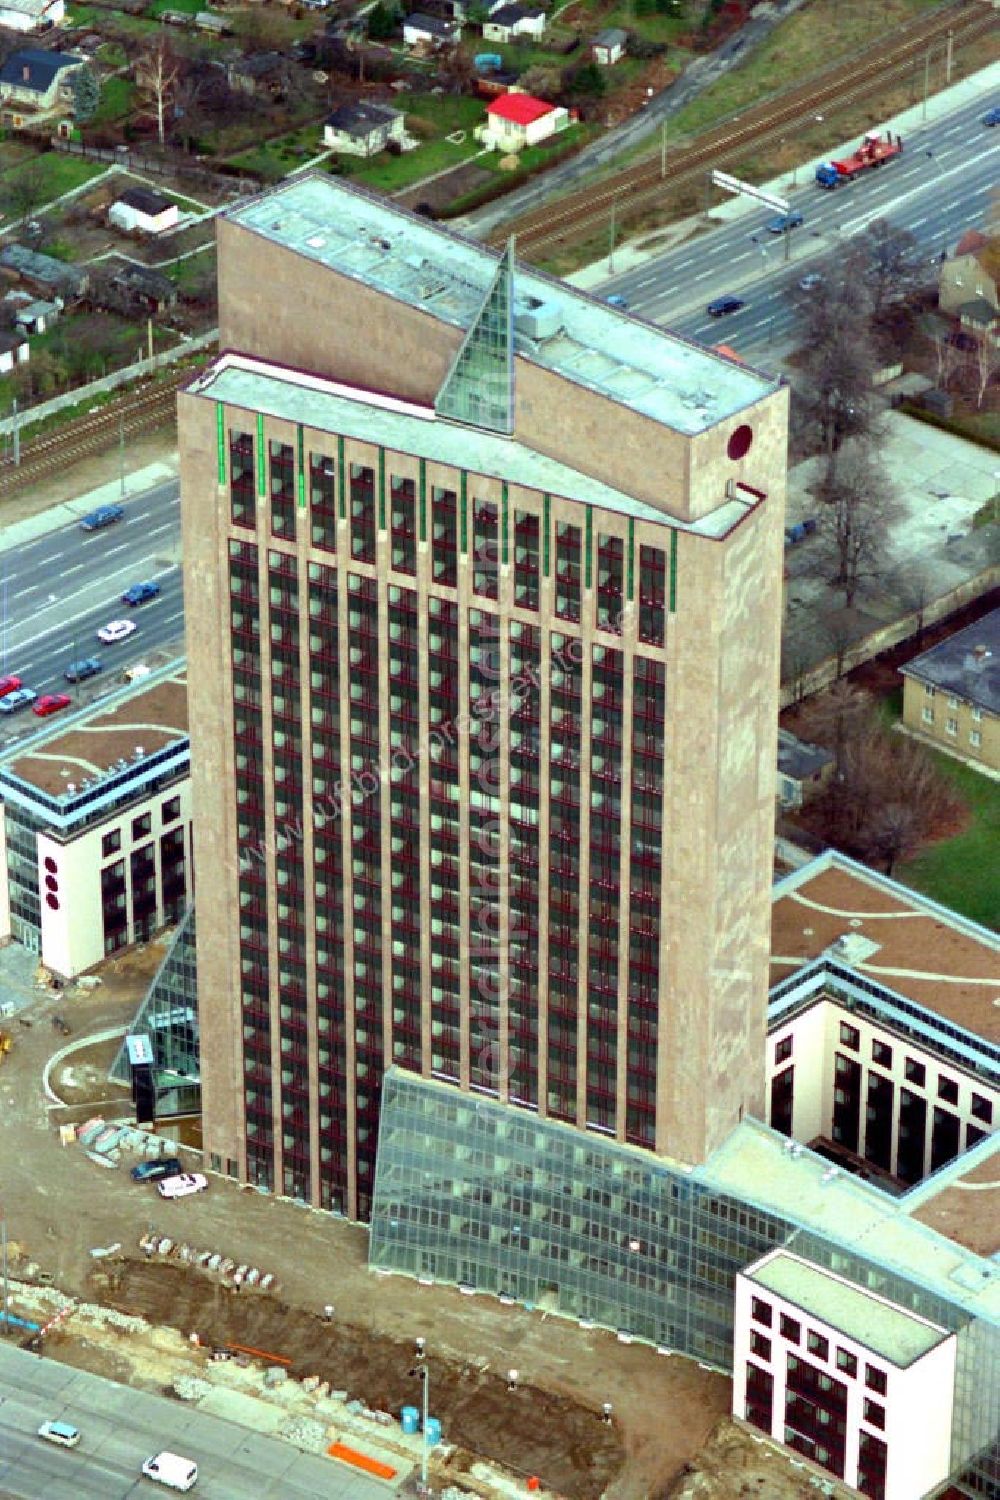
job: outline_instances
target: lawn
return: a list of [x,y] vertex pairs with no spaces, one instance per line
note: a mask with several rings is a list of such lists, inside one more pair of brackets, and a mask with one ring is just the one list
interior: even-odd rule
[[168,11],[193,15],[206,8],[205,0],[155,0],[146,13],[150,18],[157,18]]
[[[28,158],[4,172],[0,195],[0,201],[17,204],[16,185],[20,175],[27,175],[36,181],[35,196],[37,200],[35,207],[29,212],[36,212],[66,192],[86,183],[106,170],[105,164],[86,161],[57,152],[46,152],[41,155]],[[13,199],[9,196],[13,188]]]
[[[398,103],[405,110],[407,129],[422,142],[415,150],[396,157],[383,153],[374,159],[344,158],[345,174],[388,194],[399,191],[435,174],[468,161],[483,149],[473,135],[473,129],[485,119],[484,101],[461,96],[414,94],[402,96]],[[449,141],[446,136],[465,131],[465,139],[459,143]]]
[[996,857],[1000,845],[1000,784],[937,752],[931,752],[940,769],[969,809],[971,820],[966,830],[949,839],[942,840],[896,870],[897,878],[941,903],[990,928],[1000,928],[1000,863]]
[[100,101],[92,122],[96,125],[106,124],[128,117],[131,111],[132,100],[135,90],[135,85],[130,79],[122,77],[110,77],[102,83]]

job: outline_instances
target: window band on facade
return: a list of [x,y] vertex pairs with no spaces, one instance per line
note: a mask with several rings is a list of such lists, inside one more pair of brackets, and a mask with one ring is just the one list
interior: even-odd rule
[[426,493],[426,460],[421,458],[419,462],[419,528],[420,542],[426,544],[427,538]]
[[465,557],[468,553],[468,522],[467,518],[468,482],[468,476],[466,471],[462,470],[460,476],[460,553]]
[[297,503],[300,510],[306,510],[305,460],[304,443],[304,430],[302,424],[297,424]]
[[508,524],[509,502],[509,490],[506,482],[502,482],[501,489],[501,557],[502,565],[506,567],[508,563]]
[[677,550],[678,534],[676,530],[671,530],[670,553],[669,613],[676,612]]
[[380,533],[384,533],[386,529],[385,488],[385,449],[381,445],[378,450],[378,528]]
[[628,517],[627,557],[627,600],[631,603],[634,599],[634,563],[635,541],[635,527],[634,518]]
[[264,417],[262,413],[257,413],[257,482],[258,496],[263,500],[267,494],[267,474],[264,429]]
[[585,572],[584,576],[585,588],[589,591],[592,586],[592,548],[593,536],[592,529],[593,515],[591,506],[585,506]]
[[346,519],[346,485],[345,462],[345,441],[343,436],[338,436],[338,495],[340,520]]
[[543,576],[548,578],[550,569],[550,520],[551,498],[548,493],[544,493],[543,500],[542,544],[543,566]]
[[225,411],[222,402],[216,402],[217,451],[217,478],[220,489],[225,486],[227,477]]

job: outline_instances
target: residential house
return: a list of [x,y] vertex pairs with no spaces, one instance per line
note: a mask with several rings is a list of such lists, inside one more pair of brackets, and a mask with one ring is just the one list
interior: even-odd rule
[[547,12],[543,6],[522,5],[517,3],[502,3],[494,8],[483,22],[482,31],[484,40],[506,43],[523,36],[539,39],[544,35],[547,19]]
[[986,333],[994,343],[1000,342],[1000,235],[987,236],[976,230],[969,230],[960,238],[954,255],[941,264],[939,276],[939,305],[941,310],[957,317],[962,326],[977,338]]
[[977,768],[1000,773],[1000,607],[982,619],[952,635],[900,668],[904,679],[903,723],[914,733]]
[[54,294],[65,300],[84,296],[89,284],[89,276],[87,272],[67,262],[48,256],[15,243],[3,247],[0,251],[0,267],[12,273],[27,286],[44,295]]
[[0,0],[0,27],[19,32],[29,32],[49,29],[62,23],[65,15],[65,0]]
[[178,205],[168,198],[150,189],[138,187],[129,189],[118,198],[108,210],[108,222],[127,233],[157,234],[177,226],[179,214]]
[[179,293],[174,282],[162,272],[130,261],[106,263],[95,297],[99,304],[127,315],[138,313],[145,315],[162,312],[176,305]]
[[364,101],[358,101],[342,105],[328,116],[324,123],[323,144],[338,153],[370,157],[384,150],[391,139],[402,143],[405,133],[405,117],[403,113],[386,105]]
[[441,17],[416,12],[403,19],[403,41],[406,46],[428,50],[440,50],[455,47],[461,39],[461,23]]
[[778,800],[782,808],[801,807],[806,800],[818,793],[830,778],[834,764],[834,754],[823,747],[800,740],[789,731],[779,728],[777,754],[778,775],[777,780]]
[[274,51],[265,51],[234,59],[227,64],[226,73],[228,83],[232,89],[257,97],[277,97],[283,94],[287,80],[288,67],[287,60],[281,53]]
[[31,300],[17,307],[15,315],[15,327],[27,336],[41,334],[56,321],[63,305],[59,297],[52,300]]
[[612,66],[625,55],[627,46],[627,34],[622,28],[613,27],[602,30],[590,41],[591,60],[600,66]]
[[27,362],[29,358],[29,347],[27,337],[18,329],[13,330],[0,330],[0,375],[10,374],[16,367]]
[[542,140],[565,128],[570,121],[567,110],[523,93],[509,92],[487,106],[487,120],[475,130],[477,136],[487,148],[507,152],[517,152]]
[[84,65],[84,59],[77,55],[37,49],[24,49],[11,54],[0,68],[0,124],[18,127],[66,108],[71,102],[71,80],[73,72]]

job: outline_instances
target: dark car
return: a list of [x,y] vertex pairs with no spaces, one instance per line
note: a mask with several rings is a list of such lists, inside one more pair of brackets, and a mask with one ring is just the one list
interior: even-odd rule
[[80,682],[102,671],[102,662],[97,658],[91,657],[77,660],[69,664],[64,674],[65,680],[71,683]]
[[104,528],[123,518],[125,513],[123,506],[118,504],[102,505],[81,519],[80,529],[89,532]]
[[747,304],[742,300],[732,295],[720,297],[709,303],[707,307],[708,314],[713,317],[719,317],[734,313],[744,308]]
[[156,597],[160,594],[161,590],[158,583],[151,581],[145,581],[131,586],[122,594],[121,601],[127,605],[134,606]]
[[13,713],[35,702],[37,695],[31,688],[21,687],[8,693],[0,699],[0,712],[7,714]]
[[145,1183],[183,1174],[183,1166],[178,1158],[161,1158],[143,1162],[132,1168],[130,1174],[133,1181],[139,1183]]
[[990,109],[982,118],[982,124],[988,127],[992,127],[1000,125],[1000,105]]
[[791,211],[786,214],[778,216],[768,222],[765,227],[769,234],[780,234],[802,226],[804,221],[803,214],[798,211]]

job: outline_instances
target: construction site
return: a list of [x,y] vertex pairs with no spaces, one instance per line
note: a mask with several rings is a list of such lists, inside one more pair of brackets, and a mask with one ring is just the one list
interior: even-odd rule
[[[325,1214],[213,1178],[208,1191],[172,1203],[130,1178],[130,1168],[157,1150],[180,1151],[186,1171],[201,1167],[197,1151],[131,1129],[128,1092],[106,1079],[122,1033],[164,949],[158,942],[101,966],[100,983],[61,992],[36,979],[33,964],[0,979],[6,1001],[19,1007],[2,1022],[11,1045],[0,1066],[0,1122],[8,1276],[9,1337],[43,1354],[138,1388],[168,1394],[313,1451],[359,1453],[383,1470],[387,1491],[405,1486],[419,1468],[421,1438],[404,1432],[403,1409],[419,1405],[420,1388],[411,1375],[418,1338],[425,1341],[431,1412],[441,1423],[442,1440],[431,1452],[430,1478],[436,1494],[561,1496],[568,1500],[654,1500],[814,1494],[818,1473],[793,1462],[729,1420],[730,1381],[720,1373],[528,1307],[368,1271],[366,1231]],[[52,1020],[72,1015],[70,1038]],[[0,954],[8,969],[19,949]]]

